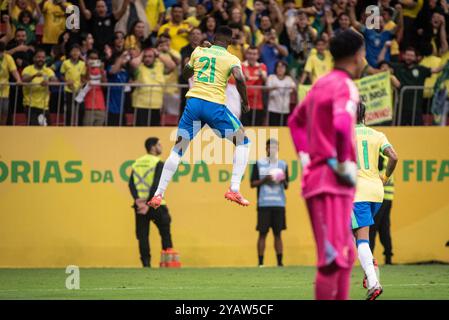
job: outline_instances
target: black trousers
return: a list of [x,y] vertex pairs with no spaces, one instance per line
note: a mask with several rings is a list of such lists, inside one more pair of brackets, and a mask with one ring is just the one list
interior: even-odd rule
[[150,109],[136,108],[135,115],[135,126],[160,126],[160,109]]
[[126,114],[124,113],[123,112],[120,118],[120,114],[110,113],[110,111],[107,115],[107,126],[125,126],[127,125],[126,120]]
[[32,107],[28,107],[27,110],[27,117],[28,115],[27,124],[30,126],[43,126],[45,121],[46,125],[51,125],[50,120],[49,114],[48,110],[44,110],[39,108]]
[[258,110],[252,109],[247,113],[242,113],[241,120],[243,126],[262,126],[264,125],[265,115],[265,110]]
[[135,213],[136,225],[136,235],[139,245],[140,258],[143,264],[150,264],[151,259],[149,238],[150,226],[150,221],[153,221],[158,229],[161,237],[162,245],[162,249],[173,248],[170,229],[171,223],[171,218],[169,214],[168,208],[165,206],[161,206],[157,209],[150,208],[149,212],[145,215]]
[[288,118],[289,114],[284,114],[272,112],[268,112],[268,122],[269,126],[287,126]]
[[390,214],[392,206],[392,200],[384,200],[381,207],[378,212],[374,219],[375,223],[374,225],[370,227],[370,232],[369,236],[370,240],[370,246],[373,253],[375,246],[375,242],[377,231],[379,234],[380,241],[384,248],[384,255],[386,260],[390,259],[393,255],[392,250],[392,243],[390,231]]
[[66,93],[66,102],[65,125],[68,126],[82,126],[85,112],[83,103],[80,104],[75,101],[75,97],[73,93],[67,92]]

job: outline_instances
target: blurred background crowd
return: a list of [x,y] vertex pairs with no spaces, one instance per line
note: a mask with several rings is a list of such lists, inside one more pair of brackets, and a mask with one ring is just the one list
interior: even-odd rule
[[231,78],[227,88],[227,105],[242,121],[244,125],[284,125],[291,110],[298,101],[297,91],[298,85],[311,84],[332,69],[332,58],[328,50],[329,40],[338,33],[351,28],[363,34],[366,42],[366,64],[364,76],[384,71],[391,71],[391,85],[396,93],[404,86],[418,86],[422,88],[402,95],[402,125],[432,125],[435,121],[432,111],[432,88],[438,78],[445,79],[449,71],[444,67],[449,59],[447,36],[449,6],[446,0],[383,0],[377,1],[343,0],[96,0],[0,0],[1,18],[0,33],[0,102],[1,124],[56,125],[79,126],[126,125],[143,126],[176,125],[185,103],[185,95],[190,83],[180,77],[182,67],[187,63],[193,50],[205,40],[212,42],[217,26],[228,25],[233,31],[233,41],[227,50],[240,58],[247,83],[251,113],[240,115],[240,98]]

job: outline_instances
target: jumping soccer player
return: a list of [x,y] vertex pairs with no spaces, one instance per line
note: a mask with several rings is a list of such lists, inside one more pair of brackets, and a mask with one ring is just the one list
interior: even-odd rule
[[359,100],[358,90],[351,79],[360,77],[364,64],[365,51],[363,38],[356,32],[347,30],[334,37],[330,43],[330,50],[335,62],[333,71],[318,80],[307,95],[289,118],[289,125],[294,143],[299,155],[303,170],[302,191],[307,205],[317,246],[318,268],[315,285],[315,299],[340,300],[348,299],[349,294],[350,276],[354,260],[355,252],[352,233],[350,228],[352,205],[354,197],[357,171],[356,163],[355,134],[356,111]]
[[228,139],[236,145],[230,189],[225,194],[225,198],[246,207],[250,203],[239,192],[240,184],[248,162],[250,149],[250,142],[246,135],[240,122],[225,105],[225,90],[228,79],[232,73],[236,81],[237,89],[242,99],[242,112],[249,112],[245,80],[239,59],[226,50],[232,39],[232,30],[225,26],[221,26],[217,30],[213,45],[209,47],[198,47],[193,51],[189,63],[183,68],[183,75],[186,80],[193,76],[194,84],[185,96],[188,98],[186,106],[179,124],[176,143],[165,163],[158,188],[154,196],[148,203],[151,207],[156,208],[160,206],[167,186],[177,169],[182,156],[192,140],[204,124],[208,124],[219,137]]
[[[373,219],[382,205],[384,194],[383,184],[387,183],[395,168],[398,160],[396,153],[384,134],[364,125],[365,119],[365,106],[361,103],[358,108],[356,132],[357,148],[357,160],[358,167],[356,193],[353,207],[352,220],[352,227],[356,240],[359,261],[365,273],[364,286],[368,288],[367,300],[375,300],[383,291],[376,273],[375,267],[376,263],[373,258],[369,243],[369,227],[375,223]],[[382,154],[388,158],[387,168],[384,174],[381,176],[378,168],[379,158]]]

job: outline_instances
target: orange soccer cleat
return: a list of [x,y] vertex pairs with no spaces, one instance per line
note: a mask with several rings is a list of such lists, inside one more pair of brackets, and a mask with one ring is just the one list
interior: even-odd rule
[[228,190],[225,194],[225,198],[230,201],[234,202],[242,206],[249,206],[249,201],[244,198],[240,193],[241,192],[234,192],[230,190]]
[[372,288],[368,290],[367,296],[366,300],[370,300],[371,301],[375,300],[383,293],[383,289],[382,287],[379,283],[375,283],[377,284]]
[[154,196],[151,200],[147,202],[148,205],[155,209],[156,209],[160,206],[163,199],[161,195],[156,195],[158,196]]

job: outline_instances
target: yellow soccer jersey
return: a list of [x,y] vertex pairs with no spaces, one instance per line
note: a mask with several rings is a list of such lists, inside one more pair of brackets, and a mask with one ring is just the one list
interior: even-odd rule
[[[46,110],[48,109],[49,97],[50,95],[48,86],[35,86],[25,86],[23,89],[23,102],[25,106],[27,106]],[[39,84],[44,81],[48,81],[55,77],[55,74],[51,68],[45,67],[41,69],[36,69],[34,65],[30,65],[23,70],[22,75],[25,76],[33,76],[39,73],[42,75],[34,78],[31,82],[34,84]]]
[[[57,44],[59,36],[63,33],[66,27],[66,19],[65,12],[59,5],[55,4],[51,1],[46,1],[44,4],[42,12],[44,17],[43,38],[41,43],[48,44]],[[69,2],[66,2],[61,5],[66,8],[73,5]]]
[[15,62],[11,55],[4,53],[2,58],[0,58],[0,97],[3,98],[8,98],[10,89],[9,82],[10,73],[16,71],[17,69]]
[[[81,80],[82,76],[86,74],[86,67],[85,62],[81,60],[79,61],[75,64],[69,59],[64,61],[61,67],[61,74],[63,74],[66,81],[70,80],[73,81],[74,87],[74,91],[76,92],[80,89],[81,85]],[[65,91],[68,92],[72,92],[72,90],[69,86],[65,86]]]
[[333,60],[330,53],[327,49],[322,57],[318,57],[318,53],[310,54],[305,66],[305,71],[311,74],[312,84],[316,82],[320,77],[328,73],[332,70],[333,66]]
[[153,28],[158,24],[159,16],[165,12],[166,10],[163,0],[148,0],[147,3],[145,10],[146,16],[150,27]]
[[[431,77],[426,78],[425,81],[424,85],[425,89],[423,95],[424,98],[431,98],[433,95],[433,88],[435,84],[436,81],[440,75],[440,73],[433,73]],[[419,64],[425,67],[432,68],[436,68],[440,66],[441,64],[441,58],[440,58],[436,56],[432,55],[430,56],[424,57]]]
[[193,78],[194,82],[193,86],[186,95],[186,97],[194,97],[220,104],[225,104],[226,97],[225,93],[225,89],[233,67],[237,67],[241,68],[241,64],[239,58],[229,53],[225,48],[218,46],[213,46],[209,48],[197,47],[192,54],[188,65],[193,68],[194,72]]
[[143,64],[140,65],[135,72],[135,82],[148,85],[153,85],[155,86],[137,87],[132,94],[132,104],[134,108],[153,109],[159,109],[162,107],[163,99],[163,85],[165,84],[164,67],[163,63],[158,58],[154,63],[152,67],[148,67]]
[[383,202],[384,192],[383,184],[380,178],[378,166],[380,154],[388,147],[392,146],[391,145],[384,134],[373,129],[359,124],[356,128],[357,152],[357,158],[358,168],[356,193],[354,202],[368,201],[371,202]]
[[158,36],[162,35],[168,29],[168,33],[171,38],[171,48],[179,52],[180,52],[183,47],[189,44],[188,35],[188,33],[179,34],[177,33],[181,30],[179,29],[185,29],[190,30],[190,25],[186,22],[184,21],[178,25],[172,24],[174,23],[169,22],[161,26],[158,32]]
[[[168,74],[164,75],[166,85],[167,84],[176,84],[178,83],[179,75],[179,70],[180,69],[176,68]],[[177,87],[173,86],[168,86],[164,88],[164,93],[173,94],[179,94],[179,90]],[[161,55],[165,55],[168,56],[170,55],[177,58],[180,62],[181,58],[181,57],[180,53],[172,49],[170,49],[170,53],[161,53]]]

